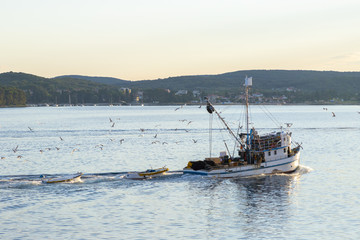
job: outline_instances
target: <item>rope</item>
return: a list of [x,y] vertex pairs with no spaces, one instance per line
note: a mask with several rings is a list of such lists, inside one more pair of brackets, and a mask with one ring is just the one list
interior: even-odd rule
[[271,113],[264,105],[259,105],[260,107],[263,111],[270,119],[275,125],[277,127],[281,127],[281,124],[280,123]]
[[209,116],[209,157],[211,157],[212,153],[212,122],[213,116],[211,113]]

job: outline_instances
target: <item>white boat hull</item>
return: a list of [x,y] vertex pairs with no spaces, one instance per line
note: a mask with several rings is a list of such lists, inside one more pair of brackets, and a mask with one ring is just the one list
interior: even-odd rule
[[224,178],[242,177],[262,175],[266,174],[283,173],[289,173],[295,171],[299,167],[300,161],[300,151],[291,157],[264,162],[260,166],[254,165],[247,165],[230,167],[226,168],[207,170],[202,169],[200,170],[194,170],[190,168],[184,168],[183,171],[184,174],[189,174],[202,175],[207,177]]

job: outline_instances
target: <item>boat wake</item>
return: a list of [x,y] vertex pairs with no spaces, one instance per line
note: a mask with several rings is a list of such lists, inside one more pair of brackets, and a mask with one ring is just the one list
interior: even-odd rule
[[[204,179],[213,180],[215,179],[211,178],[207,178],[202,176],[195,175],[185,174],[180,170],[176,171],[169,171],[163,175],[152,178],[143,179],[139,180],[127,179],[126,176],[129,172],[119,172],[97,173],[93,173],[83,174],[81,178],[76,179],[69,181],[57,183],[53,185],[64,184],[96,184],[110,182],[117,182],[122,181],[125,183],[133,182],[152,181],[174,181],[172,180],[181,181],[203,181]],[[43,175],[10,175],[6,176],[0,176],[0,189],[13,188],[17,188],[21,189],[44,185],[50,185],[43,182]],[[236,177],[243,180],[257,178],[263,178],[269,176],[296,176],[303,175],[309,173],[314,170],[311,168],[306,166],[300,165],[298,169],[295,172],[286,174],[287,173],[278,173],[269,175],[267,174],[255,176],[243,177]],[[48,174],[47,177],[57,178],[68,174]]]
[[[0,189],[11,188],[25,188],[33,186],[44,185],[50,185],[44,181],[44,175],[47,178],[61,178],[69,174],[44,174],[42,175],[14,175],[0,176]],[[72,179],[68,181],[60,182],[56,182],[55,186],[56,185],[61,184],[94,184],[106,182],[123,181],[130,182],[135,180],[125,178],[129,172],[109,172],[107,173],[93,173],[83,174],[80,178]],[[168,180],[181,177],[183,175],[182,171],[169,171],[163,175],[152,178],[141,179],[140,181],[165,180]]]

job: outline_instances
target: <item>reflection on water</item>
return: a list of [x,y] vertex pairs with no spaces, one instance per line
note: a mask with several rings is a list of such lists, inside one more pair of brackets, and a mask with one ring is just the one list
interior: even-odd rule
[[[123,210],[115,215],[120,215],[128,223],[117,227],[121,229],[127,228],[130,232],[128,238],[136,237],[136,232],[142,232],[146,235],[151,222],[144,222],[144,217],[152,219],[160,219],[157,223],[161,226],[168,225],[187,230],[181,236],[191,239],[221,239],[224,234],[230,239],[260,237],[265,239],[280,226],[286,227],[286,223],[294,216],[299,180],[304,173],[308,172],[307,168],[303,167],[293,174],[281,174],[256,177],[225,179],[213,179],[190,175],[172,174],[156,179],[136,181],[123,178],[123,174],[85,174],[81,182],[73,183],[43,184],[34,176],[22,176],[15,180],[5,179],[1,183],[3,206],[3,212],[13,214],[22,209],[26,212],[30,208],[38,209],[39,213],[44,213],[56,205],[66,211],[84,215],[87,206],[99,205],[107,211],[112,211],[111,208]],[[79,204],[79,211],[75,210],[70,206]],[[56,216],[50,223],[56,225]],[[172,237],[178,237],[180,233],[173,233]],[[160,229],[153,231],[154,235]]]
[[[234,227],[241,232],[240,237],[251,237],[265,235],[262,237],[267,238],[266,234],[271,233],[276,228],[285,224],[294,214],[294,203],[296,206],[296,197],[298,189],[299,179],[303,174],[309,171],[305,168],[301,168],[293,174],[281,174],[242,178],[224,179],[198,179],[194,181],[189,181],[188,188],[191,195],[190,199],[194,200],[190,203],[196,206],[197,211],[206,213],[206,228],[205,230],[208,240],[224,231],[228,234],[232,232]],[[239,235],[235,235],[232,237],[239,237]]]

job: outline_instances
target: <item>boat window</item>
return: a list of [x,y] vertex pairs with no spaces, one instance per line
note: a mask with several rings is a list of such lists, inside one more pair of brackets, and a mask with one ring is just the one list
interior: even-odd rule
[[286,153],[286,148],[284,148],[284,153]]
[[274,155],[278,154],[277,153],[276,149],[274,152]]
[[269,150],[268,155],[269,156],[271,156],[271,152]]

